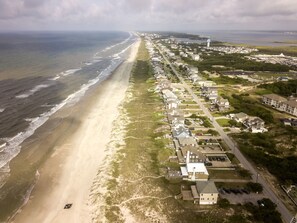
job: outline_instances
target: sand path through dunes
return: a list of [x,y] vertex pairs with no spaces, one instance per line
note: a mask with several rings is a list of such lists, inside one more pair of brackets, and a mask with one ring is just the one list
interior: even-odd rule
[[[92,182],[97,172],[98,168],[105,158],[106,152],[105,153],[106,146],[111,139],[111,134],[113,122],[119,114],[118,107],[125,97],[125,93],[128,87],[130,74],[137,52],[139,45],[139,41],[132,46],[130,57],[115,71],[113,75],[100,86],[100,94],[91,96],[73,110],[70,116],[74,116],[80,123],[76,131],[64,140],[56,145],[55,144],[54,152],[39,171],[40,177],[27,204],[20,213],[17,214],[11,222],[20,223],[64,223],[68,222],[75,223],[87,223],[91,222],[91,209],[87,204]],[[65,203],[71,203],[74,205],[69,209],[64,209]],[[79,112],[85,109],[88,110],[83,112]]]

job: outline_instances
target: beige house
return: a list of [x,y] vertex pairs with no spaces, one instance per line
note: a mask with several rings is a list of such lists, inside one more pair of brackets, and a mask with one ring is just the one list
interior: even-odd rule
[[186,146],[181,148],[177,151],[177,155],[179,163],[180,164],[186,164],[187,155],[188,157],[189,155],[189,162],[194,163],[199,163],[197,162],[204,163],[206,160],[206,156],[202,153],[199,150],[199,148],[192,146]]
[[219,111],[224,111],[230,108],[230,104],[228,100],[229,99],[220,98],[218,99],[216,104]]
[[288,101],[286,98],[279,96],[275,94],[266,94],[268,95],[263,95],[262,98],[263,103],[273,107],[274,108],[280,111],[281,111],[285,112],[294,116],[297,116],[297,99],[295,98],[290,98]]
[[187,137],[179,136],[181,137],[177,137],[178,142],[180,147],[181,147],[189,146],[198,147],[198,144],[195,138],[191,136],[185,136]]
[[271,106],[278,109],[280,107],[281,103],[287,101],[287,99],[278,95],[274,94],[267,94],[262,96],[262,100],[264,104]]
[[212,205],[217,203],[219,193],[213,181],[208,181],[204,182],[200,181],[195,183],[197,184],[191,186],[192,195],[193,193],[194,202],[197,201],[201,205]]
[[233,118],[235,121],[243,123],[241,122],[244,122],[248,117],[248,115],[242,112],[235,114]]
[[283,111],[294,116],[297,116],[297,101],[293,100],[289,100],[291,101],[282,102],[281,105],[281,107],[285,110],[281,110]]

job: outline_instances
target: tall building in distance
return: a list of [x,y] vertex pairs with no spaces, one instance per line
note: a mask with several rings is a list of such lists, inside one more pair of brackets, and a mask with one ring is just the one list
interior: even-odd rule
[[209,39],[207,39],[207,48],[211,47],[210,46],[210,44],[211,40]]

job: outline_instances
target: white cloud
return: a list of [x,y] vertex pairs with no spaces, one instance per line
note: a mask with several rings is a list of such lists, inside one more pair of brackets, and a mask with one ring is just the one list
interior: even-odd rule
[[221,0],[84,0],[86,1],[77,0],[0,0],[0,28],[5,28],[10,24],[17,24],[10,29],[21,29],[31,28],[40,29],[53,28],[78,29],[92,28],[97,29],[174,29],[178,30],[185,29],[191,29],[210,28],[214,29],[245,28],[266,28],[267,24],[271,27],[292,29],[294,21],[297,22],[297,0]]

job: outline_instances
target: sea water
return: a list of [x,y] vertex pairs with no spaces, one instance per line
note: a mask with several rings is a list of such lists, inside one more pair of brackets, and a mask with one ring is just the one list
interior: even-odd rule
[[0,141],[1,145],[0,150],[0,196],[1,194],[1,188],[5,183],[9,177],[10,170],[9,165],[10,161],[18,155],[22,149],[21,145],[27,139],[54,114],[66,105],[72,105],[78,102],[85,94],[89,88],[107,78],[111,73],[127,56],[127,49],[135,42],[136,38],[132,33],[120,32],[24,32],[22,33],[0,33]]
[[[257,46],[297,46],[296,42],[297,40],[297,31],[272,31],[250,30],[241,31],[239,30],[210,30],[206,31],[200,31],[190,32],[192,33],[207,37],[213,40],[231,43],[240,44],[245,44]],[[292,41],[294,43],[288,43]]]

